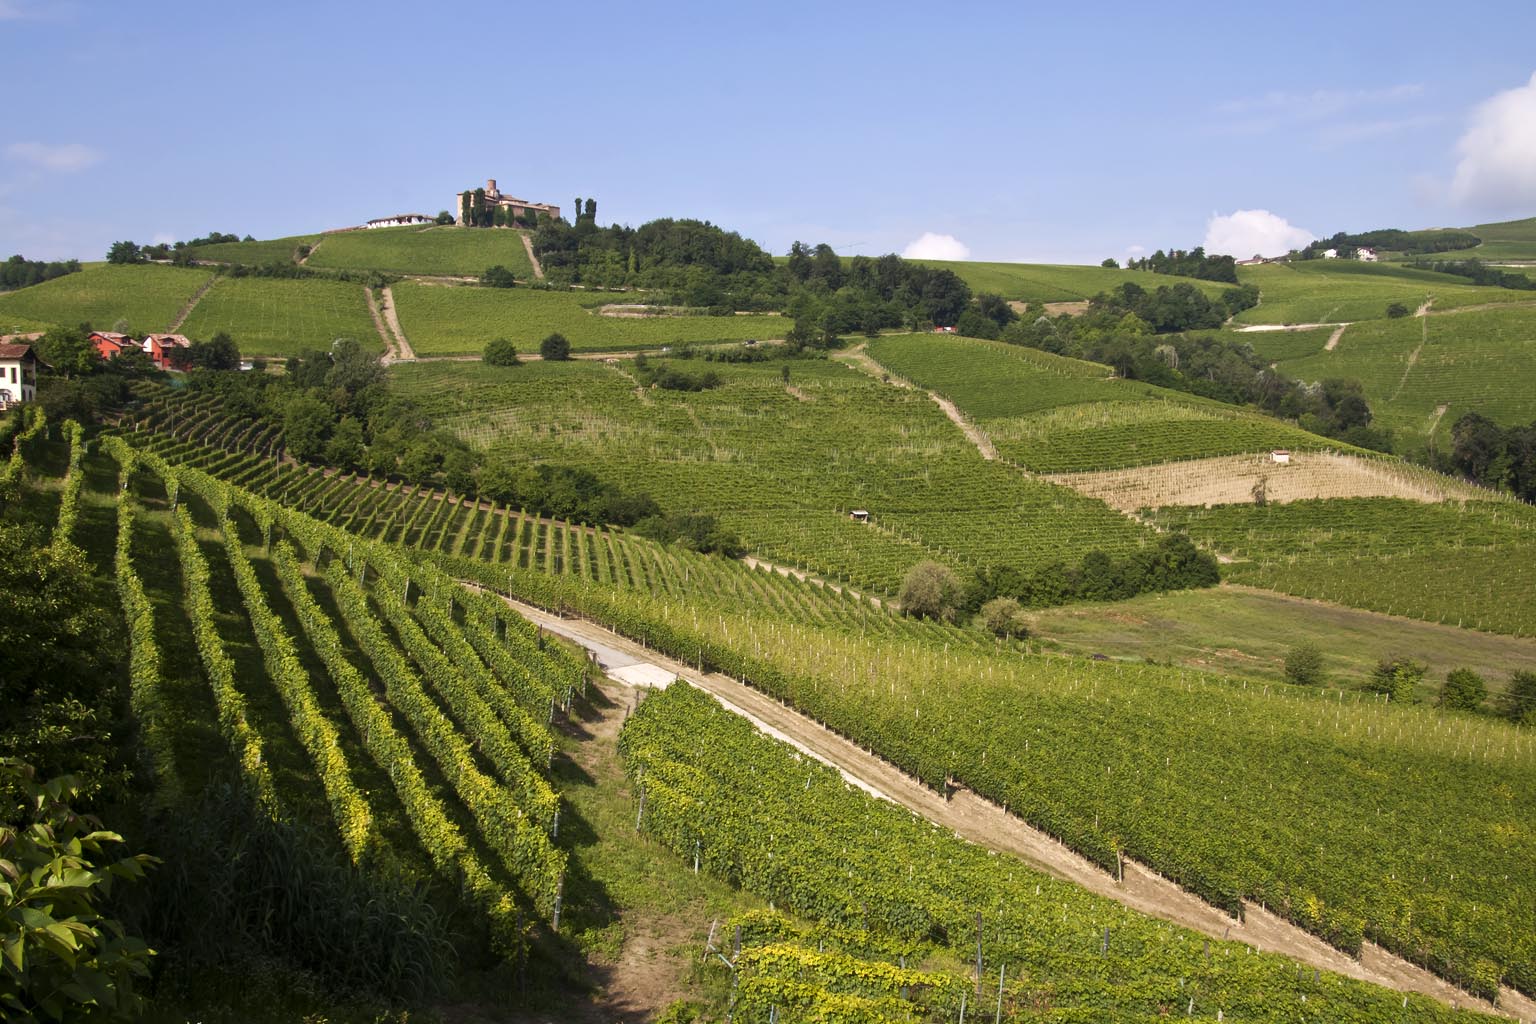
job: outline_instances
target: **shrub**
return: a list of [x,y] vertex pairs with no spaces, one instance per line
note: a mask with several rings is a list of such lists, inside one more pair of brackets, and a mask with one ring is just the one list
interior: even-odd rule
[[1426,665],[1403,656],[1387,656],[1380,661],[1367,681],[1367,688],[1375,692],[1388,695],[1391,702],[1408,703],[1415,701],[1416,687],[1425,674]]
[[1304,642],[1292,647],[1287,653],[1284,664],[1284,673],[1287,681],[1299,685],[1318,685],[1324,680],[1322,653],[1314,643]]
[[987,630],[1002,638],[1023,638],[1028,636],[1028,627],[1022,606],[1013,598],[1001,597],[990,600],[982,605],[980,612],[981,622]]
[[481,284],[488,287],[499,288],[512,288],[516,284],[512,272],[502,265],[496,265],[487,269],[481,276]]
[[486,344],[483,354],[483,362],[489,365],[498,366],[516,366],[521,364],[516,350],[512,343],[506,338],[496,338]]
[[1517,724],[1536,726],[1536,672],[1526,670],[1514,672],[1502,702],[1503,714]]
[[568,360],[570,357],[571,345],[564,335],[556,332],[545,337],[540,343],[540,354],[542,359],[556,361]]
[[1407,317],[1411,311],[1404,305],[1400,303],[1391,303],[1386,308],[1386,317],[1395,319]]
[[1442,688],[1439,702],[1440,706],[1451,710],[1474,711],[1479,709],[1487,695],[1486,683],[1477,673],[1469,669],[1463,668],[1448,673]]

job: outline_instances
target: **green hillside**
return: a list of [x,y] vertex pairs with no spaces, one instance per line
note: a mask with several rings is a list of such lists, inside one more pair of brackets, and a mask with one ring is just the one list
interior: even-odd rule
[[1088,266],[922,260],[914,260],[921,265],[953,271],[975,291],[997,294],[1009,300],[1036,303],[1072,302],[1086,300],[1101,292],[1111,291],[1127,281],[1148,289],[1187,281],[1211,296],[1231,285],[1144,272]]
[[530,280],[534,276],[523,240],[523,233],[517,230],[471,229],[448,227],[402,227],[329,233],[321,237],[306,264],[312,267],[357,270],[373,270],[394,274],[461,276],[479,276],[491,265],[504,265],[520,280]]
[[181,330],[189,336],[205,340],[221,330],[230,334],[245,356],[290,356],[306,349],[326,350],[337,337],[350,337],[370,349],[382,349],[382,344],[368,309],[363,285],[319,279],[224,278],[220,279],[200,300]]
[[1284,324],[1348,322],[1385,318],[1387,306],[1396,303],[1413,310],[1432,298],[1436,310],[1479,304],[1530,301],[1531,294],[1507,289],[1472,286],[1463,278],[1404,267],[1343,260],[1312,260],[1238,268],[1240,281],[1258,286],[1261,292],[1260,304],[1235,316],[1235,322],[1246,324]]
[[1477,225],[1467,229],[1482,239],[1482,244],[1471,249],[1439,254],[1434,258],[1475,258],[1490,262],[1507,261],[1527,262],[1536,260],[1536,217],[1518,220]]
[[127,322],[129,333],[163,332],[200,287],[213,278],[210,270],[150,265],[124,266],[94,265],[77,272],[41,284],[0,295],[0,325],[6,325],[12,315],[26,320],[70,326],[88,322],[98,329],[108,329],[121,320]]
[[1033,471],[1054,473],[1116,468],[1285,447],[1301,450],[1348,448],[1339,442],[1308,433],[1271,418],[1155,386],[1112,377],[1109,368],[1002,343],[943,336],[913,335],[870,341],[869,354],[893,372],[948,397],[988,435],[1003,456]]
[[596,312],[601,305],[633,303],[638,296],[627,292],[554,291],[522,288],[504,289],[443,286],[404,281],[392,288],[402,328],[418,355],[479,355],[489,340],[504,336],[522,353],[537,353],[541,339],[554,332],[563,333],[576,351],[620,351],[695,343],[782,338],[794,323],[783,317],[757,314],[733,316],[606,316]]
[[268,240],[220,243],[197,246],[190,250],[193,259],[240,263],[248,265],[261,265],[275,262],[286,263],[297,261],[300,246],[313,246],[323,236],[319,234],[308,234]]

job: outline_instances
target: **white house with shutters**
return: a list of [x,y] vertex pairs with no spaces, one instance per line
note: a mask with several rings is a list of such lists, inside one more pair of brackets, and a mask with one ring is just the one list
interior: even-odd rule
[[22,402],[30,402],[36,400],[37,371],[39,366],[43,365],[30,344],[0,343],[0,409]]

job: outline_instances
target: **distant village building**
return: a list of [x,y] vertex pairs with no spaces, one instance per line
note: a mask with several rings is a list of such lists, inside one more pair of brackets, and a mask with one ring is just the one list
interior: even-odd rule
[[855,509],[850,511],[849,515],[851,520],[861,523],[868,523],[870,514],[866,509]]
[[1378,255],[1376,249],[1365,247],[1359,247],[1356,252],[1357,259],[1364,262],[1378,262]]
[[115,358],[124,348],[134,348],[139,346],[128,335],[117,332],[104,331],[90,333],[89,338],[101,359],[108,360]]
[[37,371],[39,366],[45,366],[37,356],[31,345],[26,343],[0,343],[0,410],[20,402],[30,402],[36,400]]
[[1270,451],[1270,456],[1271,462],[1278,464],[1288,464],[1291,458],[1291,454],[1290,450],[1279,449]]
[[431,224],[435,222],[434,218],[418,213],[407,213],[367,221],[365,227],[369,229],[416,225]]
[[1335,248],[1330,248],[1323,251],[1322,258],[1327,259],[1338,259],[1338,250]]
[[1248,259],[1234,261],[1236,266],[1250,266],[1263,264],[1269,261],[1261,255],[1256,254]]
[[561,215],[560,208],[554,205],[533,202],[501,193],[495,179],[488,179],[482,197],[478,195],[481,190],[456,193],[453,210],[457,211],[457,224],[466,224],[467,196],[471,200],[482,198],[487,209],[505,209],[510,216],[531,220],[541,217],[559,219]]

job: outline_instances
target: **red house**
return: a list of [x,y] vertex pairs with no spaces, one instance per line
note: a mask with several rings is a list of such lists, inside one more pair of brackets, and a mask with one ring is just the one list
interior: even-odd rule
[[116,332],[92,332],[89,336],[99,355],[104,360],[114,359],[124,348],[134,348],[139,347],[128,335]]
[[176,334],[148,334],[142,344],[143,349],[157,368],[164,370],[172,368],[177,361],[176,349],[185,350],[190,348],[191,342],[184,336]]

